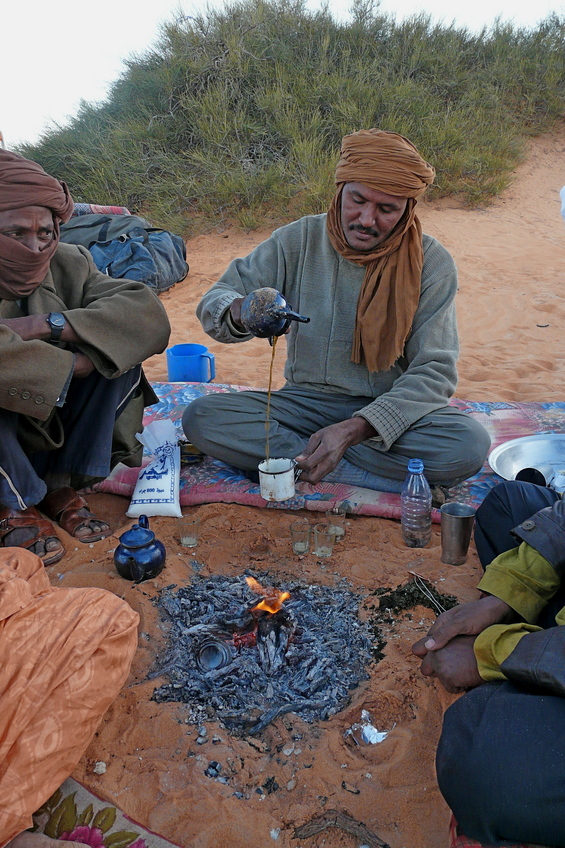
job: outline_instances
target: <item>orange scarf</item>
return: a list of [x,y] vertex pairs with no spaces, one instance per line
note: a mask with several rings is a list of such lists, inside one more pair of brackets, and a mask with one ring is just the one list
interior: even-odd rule
[[[364,281],[359,295],[351,360],[357,363],[364,361],[371,372],[388,370],[402,354],[419,301],[423,262],[422,229],[415,211],[417,199],[433,181],[436,172],[422,158],[412,143],[398,134],[370,128],[344,137],[335,179],[337,187],[327,218],[327,228],[330,241],[338,253],[354,263],[366,266]],[[393,231],[381,245],[366,253],[352,249],[347,243],[341,223],[341,195],[345,182],[359,182],[375,190],[408,200],[405,212]]]
[[57,248],[59,240],[59,223],[67,221],[71,217],[74,206],[66,185],[46,173],[39,164],[4,149],[0,149],[0,212],[33,206],[47,207],[53,213],[54,229],[54,237],[46,248],[39,253],[35,253],[16,240],[0,234],[0,279],[7,283],[24,282],[41,282],[45,277],[49,269],[49,263]]

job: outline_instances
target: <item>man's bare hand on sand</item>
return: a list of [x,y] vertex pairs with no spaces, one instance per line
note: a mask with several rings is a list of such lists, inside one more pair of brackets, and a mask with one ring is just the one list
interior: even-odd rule
[[412,649],[414,654],[423,658],[428,651],[434,651],[442,648],[457,636],[468,635],[476,636],[492,624],[505,623],[514,620],[515,614],[511,607],[503,601],[493,596],[487,596],[478,600],[459,605],[439,615],[426,636],[416,642]]
[[473,647],[476,636],[457,636],[444,647],[433,651],[428,651],[423,658],[420,668],[421,673],[426,676],[437,677],[447,691],[456,694],[478,686],[484,682],[479,673]]
[[487,596],[478,600],[459,605],[441,614],[425,636],[413,645],[412,652],[422,660],[420,670],[422,674],[438,678],[448,692],[458,693],[479,685],[484,682],[479,673],[473,647],[476,636],[491,625],[510,621],[516,617],[511,607],[503,601],[493,596]]

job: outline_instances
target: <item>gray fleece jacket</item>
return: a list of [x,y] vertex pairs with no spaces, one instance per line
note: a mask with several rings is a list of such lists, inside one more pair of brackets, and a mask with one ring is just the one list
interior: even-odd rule
[[326,233],[326,218],[326,214],[305,217],[277,230],[246,257],[234,260],[220,279],[203,297],[196,310],[205,332],[218,341],[232,343],[251,339],[250,335],[236,332],[226,315],[232,300],[264,286],[277,288],[295,310],[311,319],[309,324],[291,323],[291,330],[287,337],[287,358],[285,369],[286,385],[316,392],[335,393],[364,398],[368,402],[357,412],[376,429],[386,449],[421,417],[447,405],[457,383],[456,362],[459,350],[454,301],[457,288],[457,272],[451,255],[432,237],[423,235],[424,259],[420,300],[403,354],[387,372],[370,373],[365,365],[351,362],[351,352],[358,297],[365,273],[365,268],[343,258],[332,246]]

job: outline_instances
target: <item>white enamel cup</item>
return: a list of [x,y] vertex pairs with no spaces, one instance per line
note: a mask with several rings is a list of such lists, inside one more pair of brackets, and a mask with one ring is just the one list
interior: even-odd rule
[[285,458],[271,458],[263,461],[258,465],[261,497],[267,501],[274,502],[284,501],[293,497],[295,493],[295,481],[299,477],[301,470],[293,459]]

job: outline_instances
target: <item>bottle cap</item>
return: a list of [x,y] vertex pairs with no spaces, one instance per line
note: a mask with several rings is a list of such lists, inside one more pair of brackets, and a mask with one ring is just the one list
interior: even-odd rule
[[414,458],[409,460],[408,467],[408,473],[422,473],[424,469],[424,465],[422,460]]

